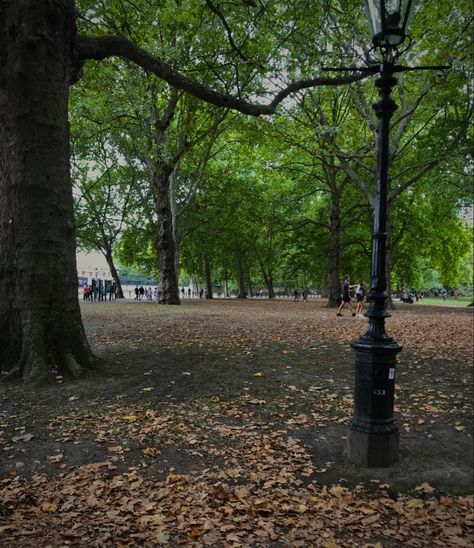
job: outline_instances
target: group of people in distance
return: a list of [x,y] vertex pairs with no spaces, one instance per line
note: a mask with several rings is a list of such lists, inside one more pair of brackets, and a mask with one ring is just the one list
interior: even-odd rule
[[82,290],[83,294],[83,301],[96,302],[105,302],[108,296],[108,300],[116,299],[116,284],[114,283],[106,284],[102,283],[98,284],[93,283],[92,285],[85,284]]
[[[141,301],[154,301],[158,302],[160,298],[161,293],[158,287],[153,288],[149,287],[145,288],[142,286],[136,286],[134,292],[135,292],[135,296],[134,300]],[[193,294],[190,286],[186,291],[183,286],[180,291],[181,298],[190,298],[194,297],[194,292]],[[201,288],[199,294],[199,298],[203,299],[204,293],[204,289]]]
[[[309,290],[305,288],[305,289],[302,290],[301,294],[302,300],[303,302],[307,302],[309,294]],[[297,288],[293,292],[293,301],[295,302],[299,301],[300,295],[300,294]]]
[[136,286],[134,291],[135,293],[135,299],[133,300],[142,301],[146,300],[150,301],[154,300],[158,300],[159,298],[158,288],[156,286],[152,291],[152,287],[145,288],[141,285],[140,287]]
[[[362,313],[363,311],[364,302],[366,295],[366,289],[363,280],[359,280],[359,284],[351,285],[349,276],[345,276],[342,286],[342,301],[339,307],[337,312],[337,316],[343,316],[342,309],[347,305],[349,306],[352,316],[361,318],[364,317]],[[357,303],[355,313],[354,311],[351,299],[350,292],[353,289],[355,289],[355,295]]]

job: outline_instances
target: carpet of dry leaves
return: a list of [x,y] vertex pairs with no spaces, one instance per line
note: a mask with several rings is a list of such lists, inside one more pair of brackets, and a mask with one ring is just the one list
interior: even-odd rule
[[57,377],[57,384],[37,393],[10,384],[0,388],[0,545],[7,547],[32,546],[114,546],[319,547],[323,548],[473,546],[472,447],[472,385],[473,319],[472,310],[400,305],[388,321],[388,330],[404,347],[397,368],[397,418],[401,431],[400,462],[389,469],[359,470],[345,460],[344,452],[346,425],[352,410],[354,356],[349,343],[363,333],[366,320],[346,316],[339,318],[320,301],[297,303],[289,301],[189,301],[177,308],[135,303],[87,304],[82,307],[87,333],[104,369],[101,375],[75,382]]

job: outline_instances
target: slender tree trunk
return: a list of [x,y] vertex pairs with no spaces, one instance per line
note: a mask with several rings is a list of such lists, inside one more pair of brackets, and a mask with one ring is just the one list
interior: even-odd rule
[[177,212],[176,189],[176,167],[170,175],[170,204],[172,224],[172,230],[173,238],[175,249],[175,269],[177,280],[179,279],[180,253],[180,241],[178,233],[178,217]]
[[247,298],[247,290],[246,286],[245,273],[242,257],[239,255],[237,259],[237,270],[239,286],[238,298],[243,299]]
[[249,296],[252,297],[254,296],[252,283],[249,271],[247,270],[247,284],[248,288]]
[[212,281],[210,264],[206,257],[205,259],[204,257],[204,273],[206,285],[206,299],[213,299],[212,288]]
[[104,254],[104,256],[108,265],[117,289],[116,292],[117,298],[124,298],[123,290],[121,284],[119,276],[113,260],[112,253],[109,249]]
[[332,192],[330,223],[330,237],[329,260],[329,290],[328,307],[338,307],[340,303],[340,287],[341,283],[340,276],[340,243],[341,229],[340,206],[340,195],[336,192]]
[[72,193],[69,170],[68,90],[71,67],[71,51],[75,35],[74,4],[72,0],[8,0],[0,2],[0,367],[9,373],[6,378],[21,377],[26,382],[38,386],[53,378],[53,369],[77,377],[95,367],[95,361],[84,333],[77,292],[77,270],[75,256],[75,236]]
[[160,280],[160,304],[180,304],[179,291],[175,261],[176,257],[176,253],[173,235],[173,222],[170,201],[170,179],[171,171],[163,169],[153,175],[156,200],[156,208],[158,216],[157,235],[156,239],[157,253],[159,258]]

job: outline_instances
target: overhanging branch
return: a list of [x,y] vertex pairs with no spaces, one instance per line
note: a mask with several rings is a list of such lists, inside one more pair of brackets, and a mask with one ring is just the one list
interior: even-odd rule
[[218,92],[204,85],[194,81],[181,74],[170,65],[157,56],[153,55],[139,47],[126,38],[118,36],[78,36],[76,45],[78,58],[82,60],[90,59],[101,60],[111,57],[117,56],[131,61],[165,81],[172,86],[191,94],[197,98],[214,105],[235,110],[251,116],[269,115],[273,114],[278,106],[286,97],[300,90],[320,86],[346,84],[362,80],[371,75],[366,73],[355,73],[349,76],[333,78],[317,78],[293,82],[274,96],[273,100],[268,104],[250,103],[227,94]]

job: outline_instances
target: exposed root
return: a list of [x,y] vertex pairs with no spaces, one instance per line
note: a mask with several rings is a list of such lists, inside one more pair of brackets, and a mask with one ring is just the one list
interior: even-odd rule
[[[19,379],[23,379],[24,384],[34,387],[40,387],[54,382],[54,378],[53,367],[48,364],[53,363],[58,366],[58,370],[75,379],[83,378],[88,372],[95,371],[101,371],[102,369],[86,342],[86,346],[76,345],[79,348],[69,349],[63,349],[61,354],[57,355],[57,359],[48,359],[40,353],[31,350],[23,352],[21,357],[11,370],[0,377],[0,382],[4,383],[14,381]],[[73,352],[78,350],[78,355]]]
[[21,377],[21,368],[17,365],[16,365],[6,374],[1,377],[1,382],[4,383],[13,381]]
[[26,361],[26,355],[27,354],[23,353],[18,361],[7,374],[2,377],[1,382],[5,383],[13,381],[22,378],[23,371]]
[[84,370],[79,364],[71,352],[64,352],[62,359],[62,364],[66,372],[68,373],[75,379],[81,378],[84,374]]
[[42,357],[29,358],[23,370],[23,376],[24,384],[36,388],[50,384],[53,380],[53,374],[45,361]]

